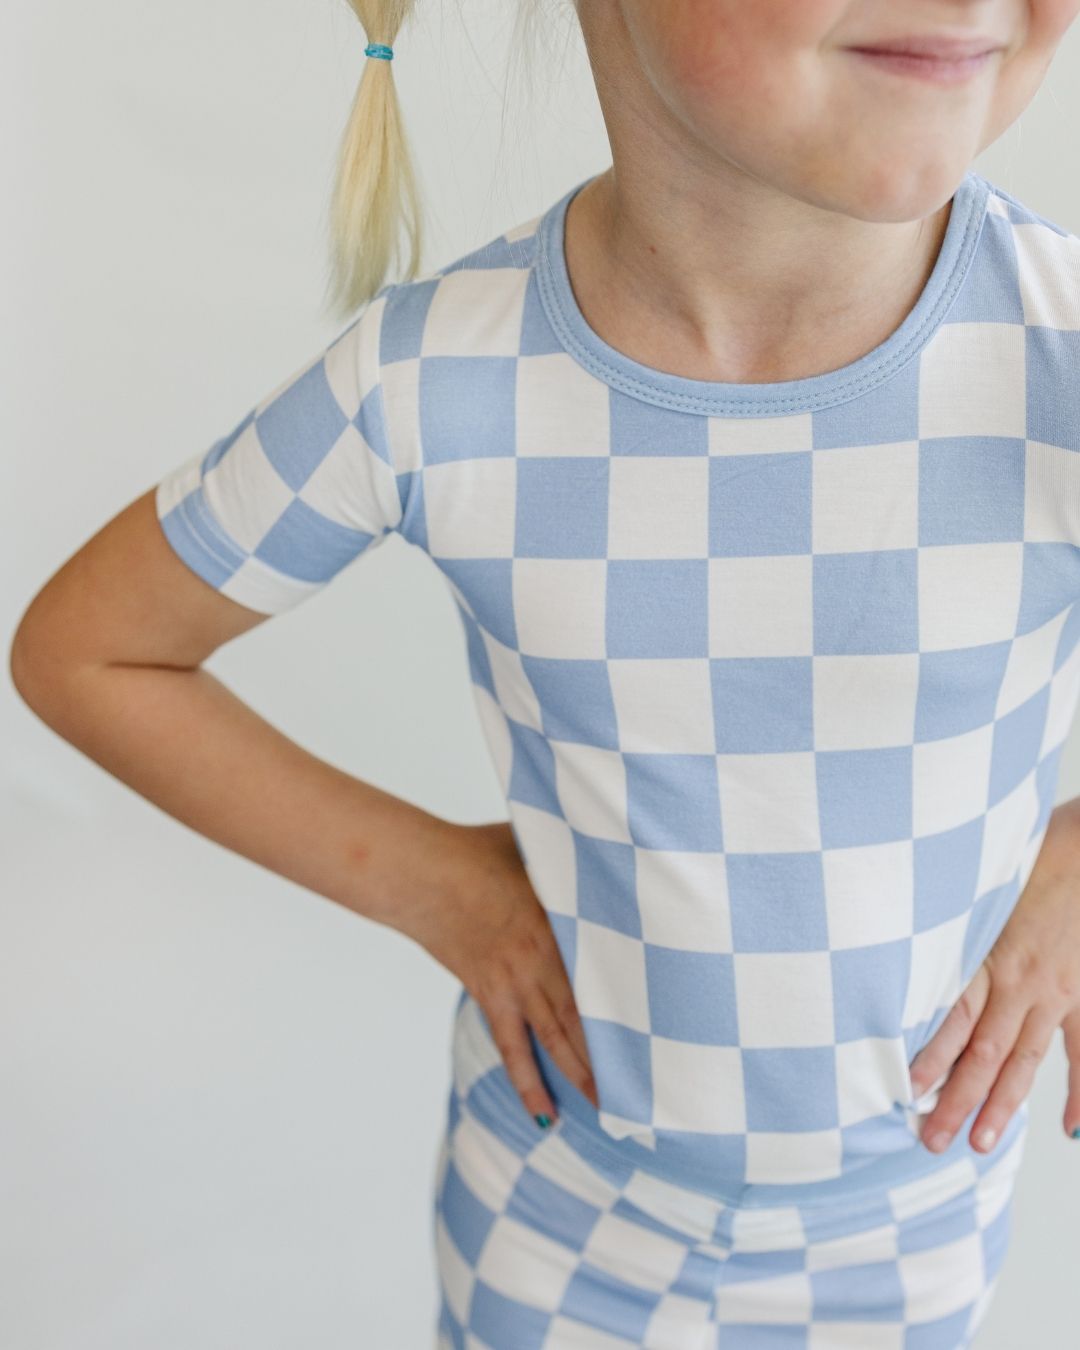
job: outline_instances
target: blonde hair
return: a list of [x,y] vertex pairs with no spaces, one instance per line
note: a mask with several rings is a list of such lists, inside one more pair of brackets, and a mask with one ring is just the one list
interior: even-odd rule
[[[405,279],[418,275],[421,253],[421,213],[416,181],[393,78],[391,60],[362,56],[363,69],[340,144],[329,218],[331,255],[330,300],[336,318],[342,318],[368,301],[382,288],[397,250],[400,221],[405,220],[409,253]],[[347,0],[370,43],[392,45],[402,25],[414,8],[415,0]]]
[[[326,302],[337,319],[345,318],[381,291],[397,259],[402,223],[405,229],[408,255],[402,280],[413,280],[420,272],[423,237],[421,207],[411,155],[393,79],[392,60],[362,55],[363,68],[340,143],[329,217],[330,278]],[[369,42],[391,46],[405,22],[414,12],[416,0],[347,0]],[[518,53],[531,39],[543,0],[519,0],[515,24],[519,38]],[[526,63],[527,76],[533,73]]]

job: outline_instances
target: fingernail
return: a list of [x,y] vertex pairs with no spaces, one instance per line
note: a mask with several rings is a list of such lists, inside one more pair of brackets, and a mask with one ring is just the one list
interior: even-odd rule
[[995,1129],[988,1127],[982,1129],[976,1134],[974,1142],[978,1147],[988,1149],[992,1146],[997,1137],[997,1133]]
[[552,1120],[545,1114],[535,1114],[534,1119],[540,1128],[544,1129],[550,1126]]
[[1071,1138],[1076,1139],[1080,1139],[1080,1125],[1076,1126],[1071,1133]]
[[927,1142],[929,1148],[933,1151],[942,1151],[948,1144],[951,1136],[946,1132],[937,1132],[930,1137]]

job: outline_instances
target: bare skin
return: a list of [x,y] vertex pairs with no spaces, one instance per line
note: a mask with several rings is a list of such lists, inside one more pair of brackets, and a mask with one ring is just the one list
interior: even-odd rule
[[[692,327],[675,316],[659,323],[650,308],[631,244],[626,262],[618,262],[619,240],[613,169],[609,169],[576,193],[565,215],[565,247],[567,266],[578,305],[590,326],[617,350],[650,367],[694,379],[744,383],[760,383],[798,379],[833,370],[850,363],[882,343],[910,312],[927,282],[939,252],[951,210],[951,199],[922,223],[913,240],[911,255],[901,257],[877,297],[862,300],[863,307],[830,314],[806,330],[790,322],[773,327],[759,306],[745,328],[727,340],[730,348],[710,349]],[[644,246],[649,262],[656,255],[657,245]]]
[[1080,798],[1074,798],[1054,808],[1035,866],[998,939],[936,1032],[911,1063],[911,1079],[917,1094],[947,1075],[933,1110],[920,1121],[920,1138],[932,1153],[946,1149],[972,1109],[982,1104],[968,1132],[974,1148],[985,1152],[994,1146],[1033,1086],[1036,1072],[1060,1026],[1068,1067],[1062,1126],[1066,1136],[1080,1138],[1080,1092]]
[[[526,875],[508,822],[470,827],[453,826],[456,835],[449,848],[450,867],[446,885],[424,888],[407,913],[407,933],[457,976],[483,1008],[508,1073],[530,1114],[544,1113],[553,1121],[558,1114],[543,1082],[526,1035],[526,1022],[563,1070],[596,1107],[599,1103],[585,1038],[569,981],[547,916]],[[450,891],[452,921],[447,921],[446,890]]]
[[[909,311],[939,249],[953,193],[976,156],[1012,124],[1035,95],[1063,35],[1080,9],[1079,0],[984,0],[977,6],[930,0],[899,7],[887,0],[736,0],[575,0],[611,150],[613,166],[580,193],[567,213],[567,267],[583,313],[608,344],[648,365],[691,378],[750,383],[800,378],[849,363],[882,342]],[[912,34],[978,37],[995,46],[982,71],[959,85],[942,87],[869,69],[850,47]]]
[[148,491],[104,525],[40,589],[20,621],[10,652],[12,680],[23,699],[54,731],[160,808],[212,840],[367,918],[391,926],[415,941],[462,981],[482,1007],[527,1112],[558,1116],[527,1038],[526,1020],[567,1077],[597,1105],[586,1046],[567,975],[546,915],[525,873],[508,824],[460,825],[439,818],[319,759],[262,718],[200,664],[213,650],[262,623],[267,618],[221,594],[185,566],[165,540]]

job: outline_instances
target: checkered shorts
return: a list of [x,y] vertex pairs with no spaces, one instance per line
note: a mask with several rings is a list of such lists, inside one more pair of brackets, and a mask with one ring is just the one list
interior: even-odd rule
[[997,1152],[963,1157],[913,1181],[844,1199],[787,1205],[732,1206],[626,1163],[583,1139],[584,1126],[564,1113],[545,1131],[528,1116],[495,1048],[467,1005],[458,1008],[454,1041],[454,1078],[437,1162],[433,1230],[439,1280],[437,1350],[796,1350],[965,1350],[987,1311],[1009,1241],[1014,1180],[1026,1141],[1027,1103],[1022,1108],[1024,1127]]

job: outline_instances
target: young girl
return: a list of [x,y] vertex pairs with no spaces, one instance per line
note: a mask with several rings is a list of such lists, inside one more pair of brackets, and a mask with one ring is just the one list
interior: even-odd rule
[[[335,203],[339,299],[356,314],[325,350],[108,524],[34,598],[12,650],[20,692],[55,728],[176,817],[250,858],[405,934],[462,980],[433,1220],[441,1288],[440,1347],[545,1350],[967,1347],[985,1315],[1005,1253],[1034,1067],[1061,1025],[1072,1068],[1064,1128],[1080,1135],[1080,799],[1053,809],[1060,754],[1080,693],[1080,241],[969,168],[1031,100],[1078,3],[892,6],[849,0],[578,0],[576,7],[612,147],[612,164],[481,247],[419,277],[416,201],[391,83],[393,44],[410,4],[351,1],[372,44],[345,143]],[[507,798],[507,822],[452,825],[314,759],[257,717],[198,664],[224,642],[305,600],[393,530],[431,556],[458,604],[481,723]],[[412,230],[406,279],[385,281],[400,210]],[[263,796],[232,792],[238,764]]]

